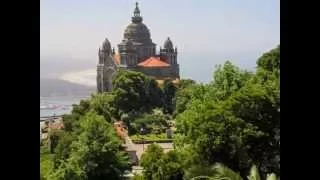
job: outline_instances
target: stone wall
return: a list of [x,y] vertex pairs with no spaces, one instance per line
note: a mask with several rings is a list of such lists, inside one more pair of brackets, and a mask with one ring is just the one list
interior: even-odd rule
[[175,67],[158,67],[148,68],[140,67],[136,67],[131,69],[135,71],[141,72],[149,76],[151,76],[159,78],[166,78],[170,77],[171,78],[175,78],[179,76],[178,74],[177,76],[177,71]]

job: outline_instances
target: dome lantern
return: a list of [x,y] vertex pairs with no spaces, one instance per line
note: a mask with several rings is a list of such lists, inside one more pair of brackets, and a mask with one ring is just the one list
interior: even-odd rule
[[136,6],[134,12],[134,16],[132,18],[132,23],[141,23],[143,19],[142,18],[140,14],[140,10],[138,6],[138,2],[136,2]]
[[152,42],[150,32],[147,26],[142,22],[142,18],[140,14],[140,10],[138,6],[138,3],[136,3],[136,6],[134,11],[134,15],[132,18],[132,23],[129,24],[126,28],[124,32],[124,39],[129,39],[136,43],[148,44],[152,44]]
[[134,12],[134,17],[139,17],[140,15],[140,10],[138,6],[138,2],[136,2],[136,6]]

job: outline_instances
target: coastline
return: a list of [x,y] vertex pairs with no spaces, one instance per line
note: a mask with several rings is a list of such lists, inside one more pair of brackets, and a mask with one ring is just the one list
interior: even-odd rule
[[71,113],[73,104],[79,104],[81,100],[87,99],[91,97],[89,96],[40,96],[40,117],[51,116],[57,115],[58,116]]

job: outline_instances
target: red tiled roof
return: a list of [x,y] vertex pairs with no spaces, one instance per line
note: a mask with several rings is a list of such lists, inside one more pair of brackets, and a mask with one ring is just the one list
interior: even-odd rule
[[138,64],[138,66],[147,67],[167,67],[171,66],[167,63],[161,60],[160,57],[151,57]]

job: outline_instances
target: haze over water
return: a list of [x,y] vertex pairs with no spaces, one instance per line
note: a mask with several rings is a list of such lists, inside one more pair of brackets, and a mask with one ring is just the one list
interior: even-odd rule
[[82,99],[86,99],[89,98],[84,96],[82,97],[78,97],[66,96],[64,97],[54,96],[52,97],[40,97],[40,117],[57,115],[61,115],[70,113],[72,109],[72,104],[78,104]]

